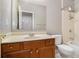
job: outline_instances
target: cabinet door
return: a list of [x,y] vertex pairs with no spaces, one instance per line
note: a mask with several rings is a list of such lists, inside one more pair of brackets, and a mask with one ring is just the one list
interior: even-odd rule
[[7,53],[3,55],[3,58],[29,58],[31,53],[30,52],[32,51],[28,50],[21,50],[23,51],[19,51]]
[[42,58],[54,58],[55,56],[55,47],[51,46],[47,47],[39,48],[37,52],[39,53],[39,57]]
[[1,50],[2,52],[0,53],[5,53],[15,51],[20,50],[21,46],[21,44],[19,43],[11,43],[7,44],[2,44],[1,46]]

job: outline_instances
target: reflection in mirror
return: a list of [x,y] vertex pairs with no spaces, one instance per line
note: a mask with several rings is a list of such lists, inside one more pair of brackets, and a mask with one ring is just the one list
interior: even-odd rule
[[[17,16],[16,20],[12,18],[12,29],[13,33],[15,31],[27,31],[25,32],[30,31],[46,31],[46,6],[40,4],[29,2],[31,0],[25,1],[27,0],[21,0],[17,1],[19,2],[17,10],[18,12],[16,16],[14,15],[11,17],[16,17]],[[13,11],[14,11],[14,10],[13,9]]]
[[33,28],[32,24],[33,25],[32,21],[33,23],[32,15],[33,17],[32,13],[26,12],[22,12],[22,19],[20,19],[20,25],[21,23],[20,28],[20,29],[26,31],[32,31],[32,26]]

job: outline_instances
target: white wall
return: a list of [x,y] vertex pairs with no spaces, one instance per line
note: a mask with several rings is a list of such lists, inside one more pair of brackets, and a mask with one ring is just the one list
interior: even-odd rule
[[75,7],[75,11],[79,11],[79,0],[74,0],[75,2],[74,1]]
[[1,13],[2,8],[1,7],[2,0],[0,0],[0,33],[2,30],[2,24]]
[[23,0],[21,1],[28,2],[34,4],[42,5],[45,6],[47,1],[48,0]]
[[[1,24],[1,0],[0,1],[0,26]],[[1,38],[0,40],[0,58],[1,56]],[[1,25],[0,27],[0,33],[1,31]]]
[[0,3],[2,3],[1,7],[2,11],[1,10],[2,14],[1,16],[2,18],[2,24],[1,27],[2,25],[2,30],[3,32],[7,32],[11,31],[10,27],[11,29],[11,0],[2,0],[2,2]]
[[61,1],[59,0],[48,0],[47,3],[47,32],[53,34],[61,34],[62,31],[61,26],[62,28],[61,21],[62,23],[61,16],[62,18],[61,13]]

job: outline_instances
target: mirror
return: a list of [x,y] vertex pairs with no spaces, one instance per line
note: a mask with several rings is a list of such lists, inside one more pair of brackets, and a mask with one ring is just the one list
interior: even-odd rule
[[[25,32],[29,31],[33,31],[37,32],[42,31],[46,31],[46,6],[44,5],[39,4],[32,2],[29,1],[31,0],[17,0],[17,3],[13,2],[12,8],[13,6],[14,8],[12,10],[12,32],[21,31],[27,31]],[[16,13],[17,11],[17,15]]]

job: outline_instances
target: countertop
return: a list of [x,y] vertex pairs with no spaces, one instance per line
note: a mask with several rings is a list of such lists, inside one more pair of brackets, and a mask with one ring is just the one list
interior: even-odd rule
[[46,40],[44,39],[54,38],[54,36],[50,35],[38,35],[31,37],[30,37],[27,35],[11,35],[9,36],[8,36],[3,39],[2,40],[1,44],[8,43],[13,43],[26,41],[27,41],[40,40]]

